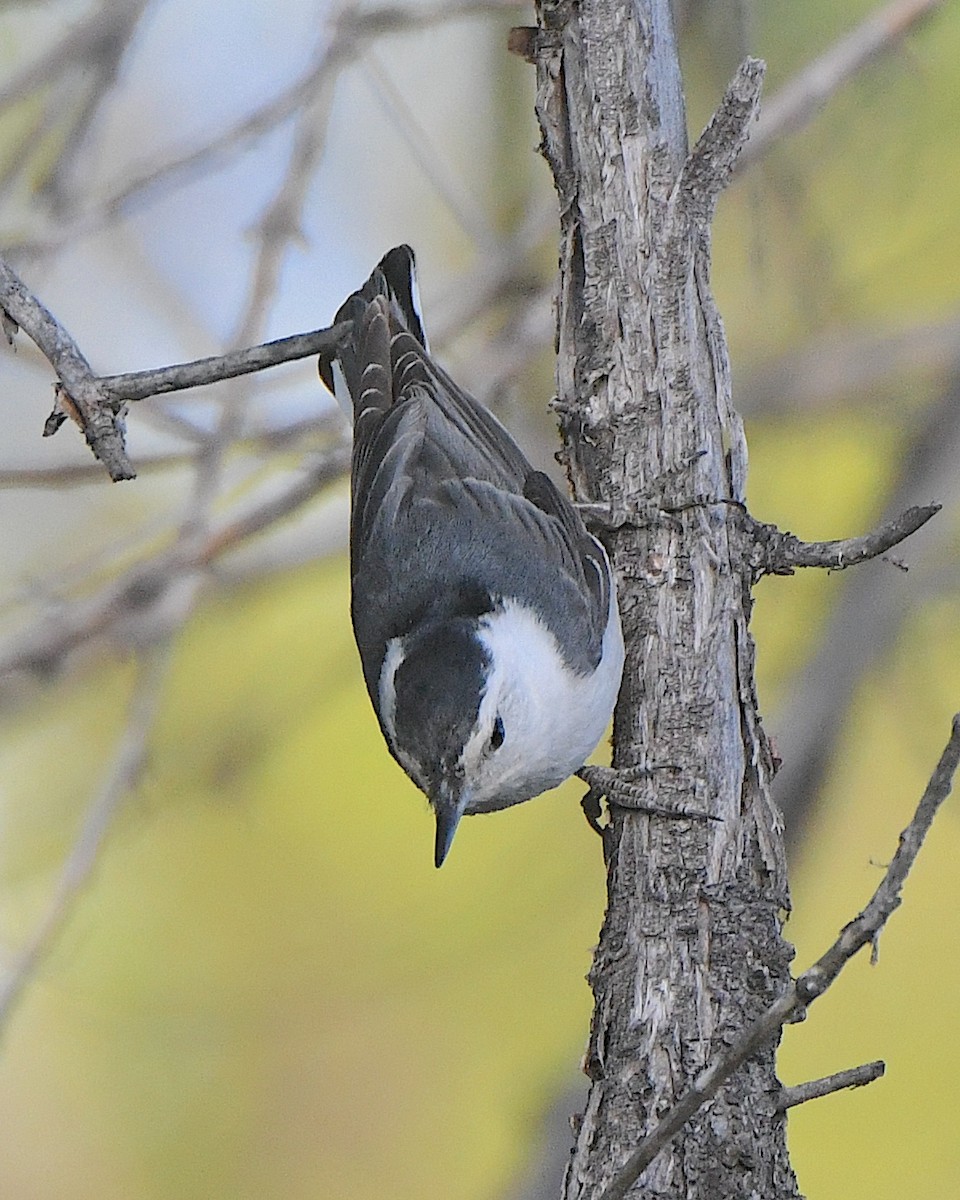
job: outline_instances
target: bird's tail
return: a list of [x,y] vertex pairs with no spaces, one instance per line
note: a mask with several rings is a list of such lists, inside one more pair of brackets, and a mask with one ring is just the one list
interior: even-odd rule
[[[318,366],[321,379],[352,419],[362,373],[369,362],[372,347],[368,345],[370,331],[371,305],[384,299],[390,334],[403,330],[408,333],[428,352],[428,346],[422,320],[414,254],[409,245],[399,245],[385,255],[362,287],[348,297],[336,314],[335,323],[351,321],[354,327],[337,351],[321,353]],[[389,351],[385,367],[390,371]],[[382,312],[384,307],[378,303],[377,309]]]

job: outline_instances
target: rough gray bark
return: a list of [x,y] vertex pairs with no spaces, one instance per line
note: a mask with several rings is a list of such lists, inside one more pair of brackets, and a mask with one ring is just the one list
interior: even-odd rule
[[[614,766],[650,768],[638,785],[653,805],[709,811],[720,821],[659,818],[613,806],[606,840],[608,907],[591,977],[596,1002],[585,1069],[592,1083],[564,1186],[566,1200],[601,1196],[635,1146],[730,1038],[788,987],[791,949],[781,936],[781,920],[789,905],[780,822],[770,798],[771,755],[757,715],[749,618],[751,576],[740,509],[746,458],[740,422],[732,408],[725,339],[709,288],[709,226],[715,203],[755,115],[762,65],[745,63],[693,153],[688,154],[682,89],[668,0],[538,0],[539,30],[515,41],[536,64],[543,149],[554,173],[561,211],[561,275],[558,310],[558,405],[569,472],[579,499],[609,504],[619,519],[606,537],[618,574],[628,656],[614,731]],[[628,1194],[673,1197],[796,1197],[770,1043],[736,1074],[652,1163]]]

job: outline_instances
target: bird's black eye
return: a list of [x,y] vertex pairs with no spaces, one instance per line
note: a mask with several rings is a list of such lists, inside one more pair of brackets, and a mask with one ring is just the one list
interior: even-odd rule
[[498,750],[503,743],[505,738],[505,732],[502,718],[498,715],[495,720],[491,734],[489,743],[491,750]]

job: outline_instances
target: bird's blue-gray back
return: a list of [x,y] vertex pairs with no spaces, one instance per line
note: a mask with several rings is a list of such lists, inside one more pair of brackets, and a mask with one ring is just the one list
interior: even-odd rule
[[[515,598],[539,612],[561,645],[584,647],[571,666],[585,674],[597,666],[611,593],[601,553],[569,502],[543,473],[534,471],[500,423],[453,382],[421,346],[422,327],[409,295],[410,253],[401,247],[384,260],[386,271],[375,271],[363,289],[346,300],[336,319],[354,321],[353,333],[338,355],[354,405],[351,538],[353,617],[358,643],[364,647],[364,675],[371,694],[376,687],[385,644],[424,620],[480,616],[502,598]],[[396,545],[408,546],[407,561],[397,561]],[[519,528],[527,533],[522,550],[516,543]]]

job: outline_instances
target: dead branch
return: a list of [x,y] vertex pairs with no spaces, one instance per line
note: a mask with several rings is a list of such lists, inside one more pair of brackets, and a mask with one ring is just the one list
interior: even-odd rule
[[758,1048],[775,1038],[784,1024],[823,995],[858,951],[870,943],[875,961],[877,941],[886,922],[900,904],[902,889],[937,812],[950,792],[960,757],[960,713],[953,718],[951,735],[908,827],[901,833],[898,848],[873,896],[858,917],[846,925],[832,946],[723,1052],[698,1076],[691,1088],[634,1150],[623,1167],[600,1194],[597,1200],[622,1200],[655,1156],[717,1091],[730,1076],[753,1056]]
[[4,260],[0,258],[0,306],[12,321],[29,336],[60,377],[62,391],[58,405],[48,422],[47,433],[56,432],[69,413],[76,416],[96,457],[105,464],[112,480],[135,478],[135,472],[127,459],[118,415],[126,402],[215,383],[315,355],[339,341],[349,327],[346,323],[207,358],[159,369],[97,378],[69,333],[23,283]]
[[942,509],[940,504],[912,507],[865,536],[830,541],[804,542],[791,533],[781,531],[775,525],[760,523],[746,515],[746,520],[753,540],[755,564],[759,576],[766,574],[791,575],[797,568],[816,567],[839,571],[884,554],[918,530]]
[[105,392],[74,340],[45,307],[28,289],[8,264],[0,257],[0,307],[34,342],[54,368],[60,380],[57,402],[44,432],[54,432],[69,414],[78,423],[94,455],[102,461],[113,481],[133,479],[135,474],[126,454],[122,425]]
[[783,1112],[790,1108],[834,1093],[840,1090],[856,1088],[866,1085],[882,1077],[886,1069],[885,1064],[881,1059],[872,1062],[838,1072],[832,1075],[783,1089],[777,1105],[778,1111]]
[[710,223],[719,195],[727,184],[741,153],[747,144],[758,115],[765,68],[763,61],[749,57],[739,66],[710,121],[688,156],[675,186],[674,195],[688,211],[690,217],[702,228]]
[[349,323],[341,323],[334,326],[291,336],[221,355],[156,369],[101,377],[97,380],[107,393],[115,408],[125,402],[139,401],[157,395],[204,386],[316,355],[336,344],[349,331]]

